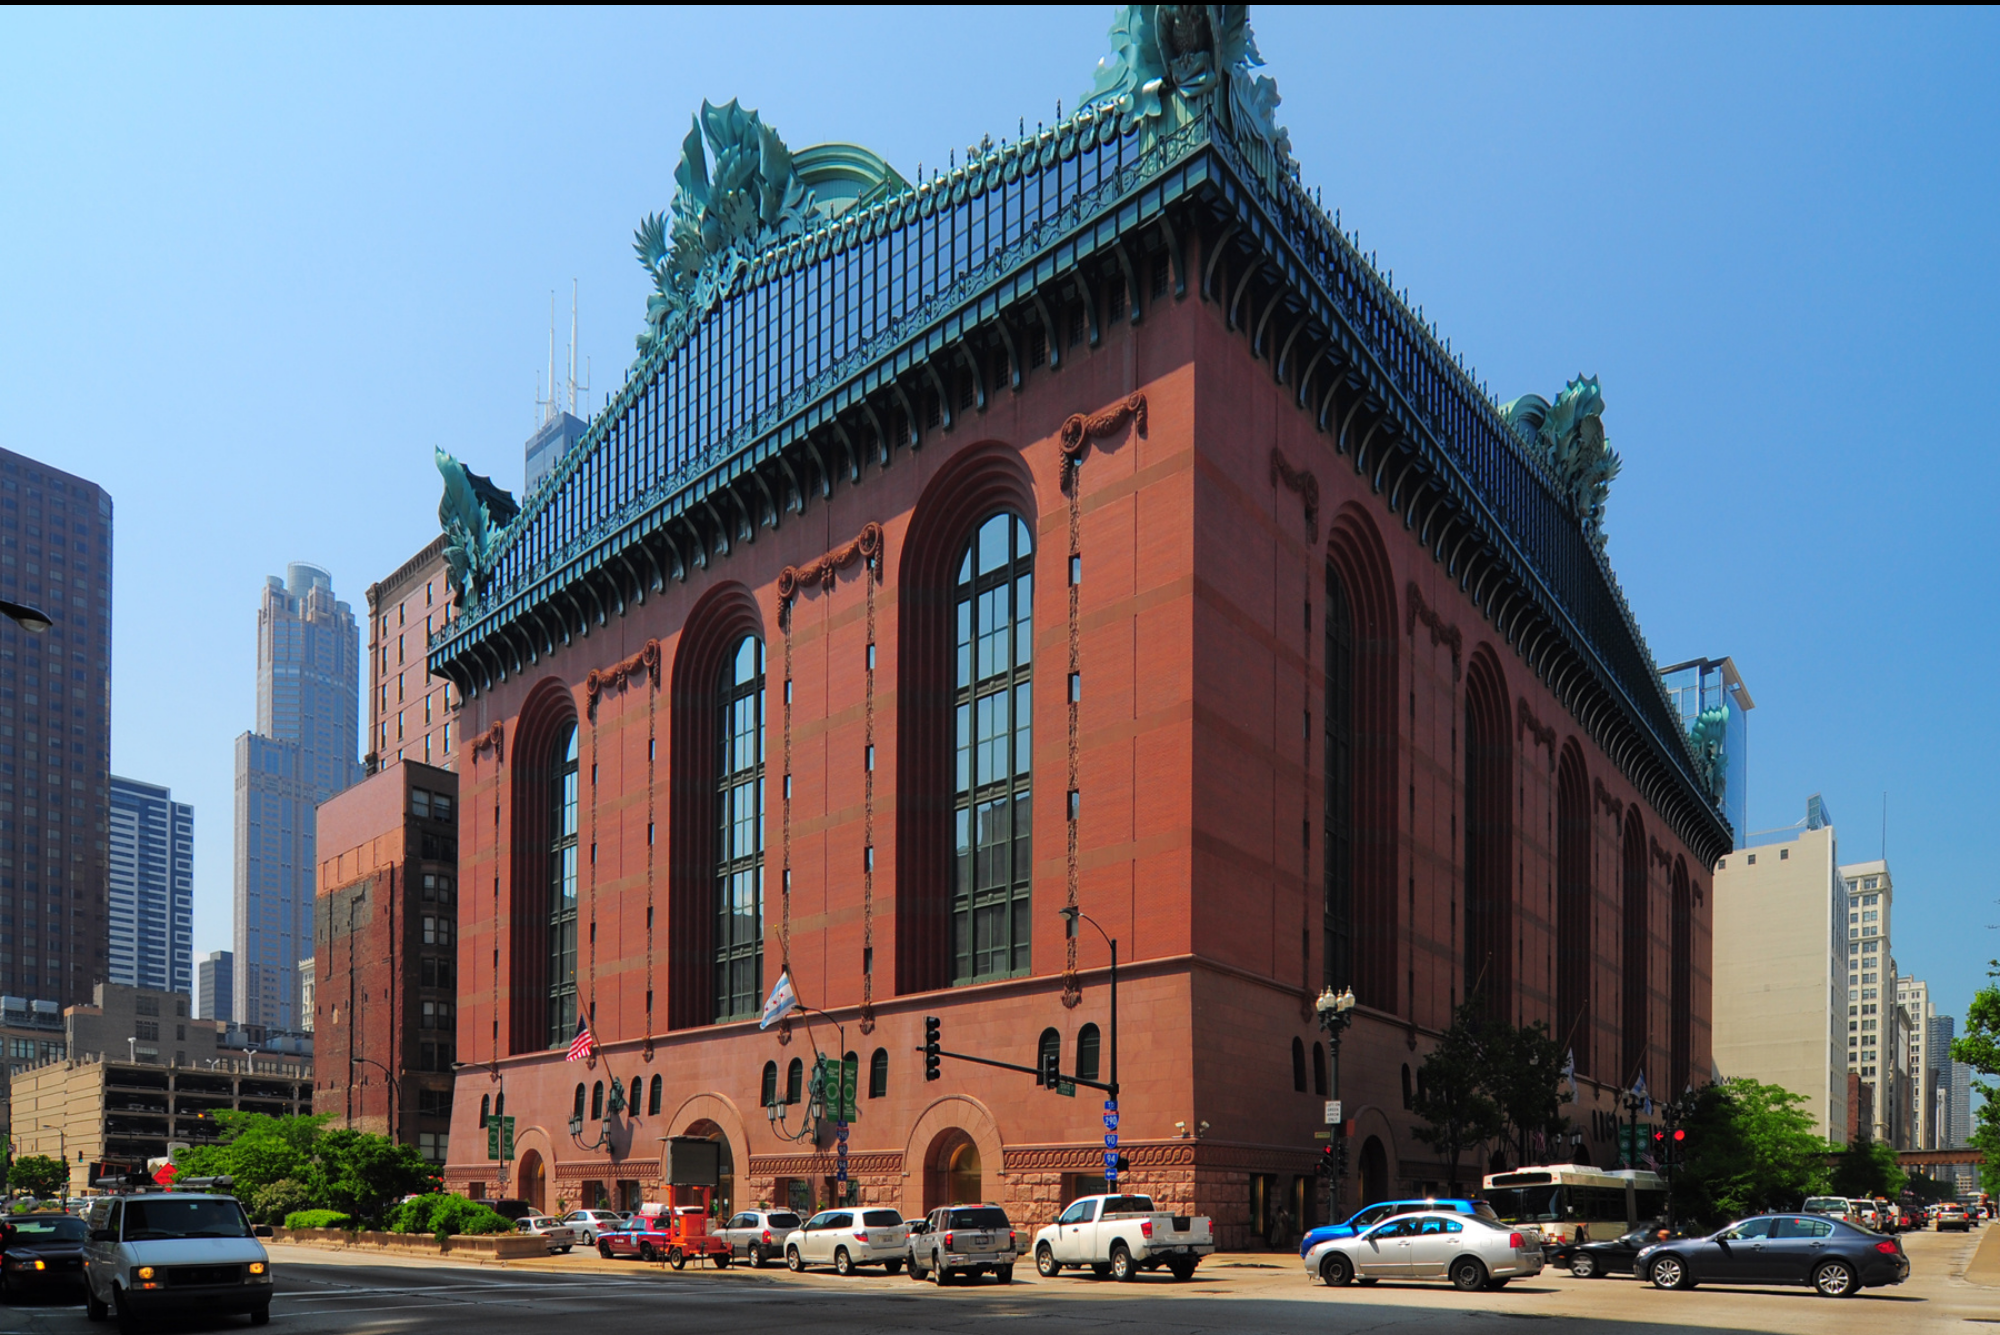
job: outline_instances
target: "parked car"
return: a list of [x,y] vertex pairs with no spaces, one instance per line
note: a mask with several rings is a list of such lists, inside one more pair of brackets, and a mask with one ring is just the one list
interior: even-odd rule
[[666,1257],[672,1245],[671,1215],[665,1212],[645,1213],[636,1213],[625,1228],[600,1232],[595,1245],[603,1259],[633,1257],[649,1262]]
[[851,1207],[822,1211],[791,1232],[785,1240],[785,1259],[790,1270],[799,1272],[817,1265],[830,1265],[841,1276],[851,1275],[857,1266],[881,1264],[890,1275],[900,1272],[906,1260],[908,1228],[899,1212],[889,1208],[863,1209]]
[[1211,1220],[1205,1216],[1176,1215],[1158,1210],[1150,1196],[1130,1194],[1085,1196],[1072,1203],[1055,1222],[1037,1233],[1034,1248],[1038,1273],[1052,1279],[1066,1267],[1089,1265],[1096,1274],[1127,1282],[1140,1272],[1166,1265],[1177,1280],[1191,1279],[1201,1258],[1214,1252]]
[[12,1216],[0,1225],[0,1252],[4,1252],[4,1260],[0,1262],[0,1295],[82,1287],[83,1279],[83,1253],[89,1230],[83,1220],[67,1213],[33,1213]]
[[1002,1283],[1011,1283],[1018,1250],[1018,1236],[1002,1207],[992,1204],[951,1206],[932,1211],[930,1215],[909,1225],[907,1251],[910,1277],[919,1280],[929,1277],[939,1286],[951,1284],[961,1277],[973,1279],[989,1271]]
[[785,1239],[802,1224],[799,1214],[789,1210],[751,1210],[737,1213],[728,1220],[720,1234],[730,1244],[732,1259],[747,1261],[753,1267],[760,1267],[782,1258]]
[[1702,1283],[1808,1285],[1827,1297],[1847,1297],[1862,1288],[1899,1284],[1909,1275],[1909,1262],[1898,1240],[1843,1221],[1817,1215],[1787,1214],[1748,1218],[1706,1237],[1670,1240],[1643,1250],[1634,1261],[1640,1273],[1659,1289],[1691,1289]]
[[560,1221],[571,1226],[576,1232],[577,1243],[587,1248],[594,1247],[598,1236],[603,1233],[618,1231],[626,1226],[625,1221],[618,1213],[607,1210],[579,1210],[571,1212]]
[[253,1325],[267,1324],[273,1291],[271,1264],[260,1239],[272,1236],[269,1227],[251,1225],[235,1197],[208,1193],[165,1193],[95,1199],[86,1221],[89,1229],[84,1251],[86,1317],[96,1322],[114,1314],[125,1330],[154,1315],[197,1313],[206,1316],[247,1313]]
[[1817,1196],[1807,1198],[1803,1206],[1803,1212],[1847,1220],[1851,1223],[1860,1223],[1860,1210],[1858,1204],[1846,1197],[1834,1196]]
[[1969,1232],[1972,1227],[1972,1222],[1964,1206],[1956,1202],[1946,1202],[1936,1207],[1935,1226],[1937,1231],[1952,1231]]
[[1540,1234],[1532,1228],[1515,1227],[1454,1211],[1428,1211],[1391,1217],[1349,1237],[1330,1239],[1317,1245],[1304,1260],[1305,1273],[1335,1288],[1359,1279],[1445,1279],[1461,1290],[1499,1289],[1515,1278],[1538,1275],[1545,1266]]
[[1488,1202],[1469,1198],[1420,1198],[1385,1201],[1366,1206],[1341,1223],[1317,1226],[1307,1231],[1301,1239],[1299,1252],[1302,1258],[1322,1242],[1339,1237],[1350,1237],[1387,1218],[1406,1213],[1437,1210],[1480,1215],[1497,1223],[1497,1215]]
[[1629,1275],[1634,1273],[1634,1261],[1640,1250],[1659,1242],[1669,1240],[1677,1235],[1663,1225],[1651,1224],[1628,1232],[1614,1239],[1578,1244],[1567,1249],[1567,1258],[1552,1258],[1550,1264],[1567,1265],[1575,1277],[1581,1279],[1600,1278],[1610,1275]]
[[515,1221],[516,1233],[536,1235],[544,1239],[551,1254],[568,1253],[577,1240],[576,1230],[571,1226],[550,1216],[532,1214]]

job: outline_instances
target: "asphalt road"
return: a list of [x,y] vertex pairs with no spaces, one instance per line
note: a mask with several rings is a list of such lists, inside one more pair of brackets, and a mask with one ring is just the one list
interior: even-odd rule
[[[584,1252],[533,1269],[449,1266],[434,1262],[385,1263],[293,1248],[274,1249],[278,1285],[271,1332],[392,1335],[462,1328],[493,1335],[542,1335],[573,1320],[599,1328],[769,1335],[773,1331],[868,1332],[872,1335],[965,1335],[1032,1321],[1034,1335],[1195,1334],[1222,1330],[1329,1335],[1369,1332],[1495,1332],[1508,1317],[1569,1335],[1611,1335],[1681,1329],[1880,1335],[2000,1325],[2000,1288],[1973,1286],[1960,1277],[1984,1230],[1971,1236],[1920,1234],[1905,1237],[1914,1275],[1904,1286],[1831,1301],[1800,1290],[1703,1288],[1693,1293],[1661,1293],[1628,1279],[1578,1281],[1557,1270],[1497,1293],[1461,1294],[1444,1285],[1410,1284],[1331,1290],[1307,1282],[1300,1267],[1281,1257],[1227,1256],[1206,1261],[1193,1283],[1177,1284],[1161,1273],[1124,1285],[1073,1274],[1042,1282],[1024,1265],[1010,1287],[988,1281],[941,1290],[900,1276],[792,1276],[780,1270],[677,1273],[631,1265],[613,1268]],[[22,1299],[0,1309],[0,1332],[107,1332],[85,1321],[81,1307],[52,1299]],[[168,1329],[190,1332],[248,1329],[243,1317],[182,1322]]]

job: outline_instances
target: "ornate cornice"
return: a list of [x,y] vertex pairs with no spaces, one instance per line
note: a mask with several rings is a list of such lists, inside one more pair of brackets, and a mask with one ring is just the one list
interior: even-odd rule
[[1671,870],[1674,862],[1671,853],[1660,844],[1656,838],[1649,836],[1650,853],[1653,861],[1664,869]]
[[804,588],[815,586],[826,592],[834,587],[838,571],[858,558],[864,560],[871,570],[879,569],[879,561],[885,550],[886,540],[882,524],[871,521],[863,526],[855,538],[802,566],[786,566],[778,575],[777,588],[782,616],[788,616],[793,602]]
[[1554,770],[1556,763],[1557,730],[1553,727],[1540,722],[1524,697],[1517,697],[1517,737],[1524,731],[1530,734],[1535,742],[1548,749],[1550,770]]
[[1623,820],[1626,803],[1608,791],[1600,778],[1593,778],[1595,800],[1608,811],[1615,820]]
[[622,690],[631,679],[642,674],[647,675],[654,690],[660,686],[661,648],[658,639],[649,638],[640,650],[607,668],[590,670],[586,679],[586,689],[589,709],[594,713],[601,695],[614,690]]
[[1317,476],[1310,469],[1294,470],[1278,449],[1274,446],[1270,453],[1270,467],[1273,486],[1281,485],[1301,497],[1309,541],[1315,543],[1319,540],[1317,522],[1320,503],[1320,490]]
[[[837,1163],[836,1151],[829,1149],[821,1152],[774,1155],[751,1155],[748,1170],[754,1176],[817,1176],[829,1174]],[[888,1175],[903,1172],[904,1154],[899,1151],[857,1153],[849,1152],[847,1163],[850,1174]]]
[[1413,636],[1416,624],[1420,621],[1429,629],[1432,646],[1449,645],[1452,655],[1454,683],[1462,677],[1463,636],[1458,627],[1447,622],[1441,614],[1427,604],[1417,584],[1411,580],[1406,587],[1407,602],[1406,635]]

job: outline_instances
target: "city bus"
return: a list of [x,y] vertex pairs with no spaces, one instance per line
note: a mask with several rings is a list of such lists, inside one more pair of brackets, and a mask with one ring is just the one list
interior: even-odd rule
[[1665,1215],[1666,1183],[1657,1173],[1641,1170],[1608,1171],[1580,1165],[1549,1165],[1491,1174],[1483,1179],[1483,1193],[1503,1222],[1537,1227],[1545,1239],[1566,1246],[1614,1238]]

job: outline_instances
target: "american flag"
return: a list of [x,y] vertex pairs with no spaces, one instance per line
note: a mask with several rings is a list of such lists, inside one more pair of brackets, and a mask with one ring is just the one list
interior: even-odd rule
[[580,1017],[578,1030],[569,1047],[566,1060],[572,1062],[587,1059],[596,1049],[596,1043],[590,1029],[587,1017]]

